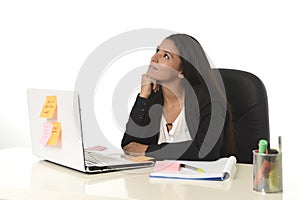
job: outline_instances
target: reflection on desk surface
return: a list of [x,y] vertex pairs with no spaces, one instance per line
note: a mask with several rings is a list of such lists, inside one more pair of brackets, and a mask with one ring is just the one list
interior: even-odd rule
[[75,193],[89,195],[97,195],[114,197],[121,198],[128,197],[124,181],[124,177],[129,177],[134,180],[135,180],[134,176],[149,174],[152,168],[145,168],[137,170],[131,170],[98,174],[85,174],[81,172],[58,165],[50,162],[45,161],[41,161],[32,165],[31,178],[31,185],[34,189],[45,190],[49,190],[57,192],[62,192]]
[[[55,164],[45,161],[41,161],[32,155],[30,149],[19,148],[0,150],[0,158],[1,162],[0,169],[0,198],[9,199],[81,199],[87,200],[96,199],[176,199],[231,199],[256,199],[265,200],[270,199],[275,200],[288,199],[299,199],[298,187],[299,183],[298,179],[294,182],[288,181],[284,182],[283,193],[271,194],[265,194],[253,191],[252,186],[252,165],[237,164],[237,170],[233,179],[228,182],[204,181],[158,179],[156,180],[149,178],[149,174],[153,168],[147,168],[141,169],[90,175],[80,172]],[[8,163],[9,165],[1,164]]]
[[245,173],[251,179],[251,175],[248,171],[253,169],[248,167],[240,167],[235,176],[233,181],[205,181],[183,180],[155,179],[148,178],[151,168],[124,171],[100,174],[89,175],[70,169],[45,161],[41,161],[32,165],[31,178],[31,187],[37,190],[51,190],[51,191],[92,196],[96,196],[117,198],[148,199],[190,199],[197,196],[208,197],[212,199],[221,197],[227,199],[240,199],[241,196],[237,193],[243,193],[246,197],[247,195],[259,197],[259,199],[282,199],[282,194],[272,195],[274,196],[266,195],[263,196],[259,193],[252,191],[252,181],[248,181],[241,183],[242,180],[240,176],[245,176]]

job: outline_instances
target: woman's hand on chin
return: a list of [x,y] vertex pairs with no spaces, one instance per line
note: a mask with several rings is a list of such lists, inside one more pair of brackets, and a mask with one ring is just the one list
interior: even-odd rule
[[159,85],[155,79],[151,78],[146,74],[144,74],[142,75],[141,88],[140,97],[147,98],[149,97],[152,91],[157,92],[159,89]]

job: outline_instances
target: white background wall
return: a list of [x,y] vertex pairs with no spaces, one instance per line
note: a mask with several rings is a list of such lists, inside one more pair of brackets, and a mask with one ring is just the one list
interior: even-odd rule
[[[298,146],[299,140],[299,89],[300,81],[297,70],[300,66],[299,54],[300,50],[299,6],[296,0],[259,0],[243,1],[239,0],[179,1],[159,1],[154,0],[148,1],[131,0],[125,1],[64,1],[12,1],[0,1],[0,107],[0,148],[12,146],[30,146],[30,138],[27,111],[26,88],[73,89],[77,75],[83,63],[89,54],[104,41],[120,33],[140,28],[161,28],[190,34],[198,39],[216,66],[227,68],[235,68],[252,72],[263,80],[268,92],[270,117],[271,143],[275,146],[278,135],[283,135],[284,155],[292,155]],[[287,176],[292,175],[289,171],[295,169],[292,165],[285,166]],[[291,161],[294,156],[285,156],[285,161]]]

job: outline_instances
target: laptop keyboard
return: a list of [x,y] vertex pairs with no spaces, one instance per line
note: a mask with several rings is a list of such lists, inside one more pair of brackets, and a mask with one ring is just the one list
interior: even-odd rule
[[133,162],[123,159],[119,157],[115,157],[101,154],[92,152],[85,151],[85,158],[86,162],[93,164],[99,165],[100,164],[105,166],[108,165],[119,165],[128,164],[132,164]]

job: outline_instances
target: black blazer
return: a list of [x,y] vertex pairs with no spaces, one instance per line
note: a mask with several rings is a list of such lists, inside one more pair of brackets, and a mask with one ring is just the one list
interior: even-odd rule
[[[159,131],[163,108],[163,98],[161,89],[155,93],[153,91],[148,99],[143,98],[138,95],[135,103],[131,111],[129,119],[127,123],[126,128],[121,144],[122,148],[131,142],[136,142],[149,145],[145,155],[158,159],[189,160],[215,160],[219,158],[223,139],[223,124],[221,124],[221,129],[218,129],[219,125],[226,117],[226,108],[225,113],[219,110],[213,120],[211,120],[212,112],[212,102],[217,103],[213,105],[221,106],[221,104],[216,100],[211,100],[208,90],[205,84],[199,84],[192,87],[186,87],[185,92],[185,113],[187,125],[192,138],[191,141],[172,143],[163,143],[158,146]],[[206,134],[209,136],[205,144],[204,141]],[[208,133],[209,124],[210,128]]]

